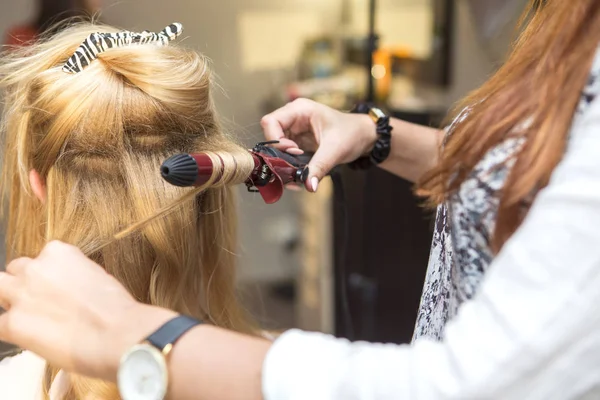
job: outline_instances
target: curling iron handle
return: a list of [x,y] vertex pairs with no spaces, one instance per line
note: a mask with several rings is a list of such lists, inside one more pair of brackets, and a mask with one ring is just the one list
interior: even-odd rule
[[283,160],[293,166],[297,168],[303,168],[308,165],[313,155],[314,154],[307,153],[300,155],[293,155],[283,151],[277,149],[272,147],[266,147],[261,150],[261,154],[262,153],[270,157],[279,158]]

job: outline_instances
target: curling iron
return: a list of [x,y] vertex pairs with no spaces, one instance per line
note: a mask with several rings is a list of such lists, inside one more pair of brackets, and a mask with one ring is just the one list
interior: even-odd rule
[[[309,171],[307,166],[312,156],[307,154],[297,156],[286,153],[270,146],[279,142],[278,141],[260,142],[249,151],[254,160],[254,168],[245,183],[249,192],[259,192],[266,204],[273,204],[280,200],[284,190],[284,186],[291,183],[305,183],[308,177]],[[164,161],[160,169],[161,175],[165,181],[175,186],[184,187],[202,186],[212,177],[214,165],[212,160],[206,153],[195,153],[193,154],[177,154]]]

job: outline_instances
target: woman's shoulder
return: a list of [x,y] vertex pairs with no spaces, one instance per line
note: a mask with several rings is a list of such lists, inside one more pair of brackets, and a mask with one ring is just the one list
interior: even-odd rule
[[6,32],[4,42],[6,45],[15,46],[23,45],[34,40],[37,35],[37,31],[33,27],[26,25],[20,25],[10,29]]
[[28,351],[25,351],[15,356],[3,359],[0,363],[0,398],[5,399],[11,399],[34,400],[42,399],[42,380],[46,363],[43,359]]

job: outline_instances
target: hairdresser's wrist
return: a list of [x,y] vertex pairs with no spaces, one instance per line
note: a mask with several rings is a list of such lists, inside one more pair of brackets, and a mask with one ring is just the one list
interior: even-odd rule
[[110,350],[103,360],[104,364],[101,369],[102,376],[98,377],[116,383],[117,373],[122,355],[133,346],[141,342],[166,322],[178,314],[174,311],[144,304],[136,302],[124,308],[121,314],[107,317],[105,325],[102,329],[105,334],[106,345]]
[[356,118],[357,135],[360,139],[359,145],[362,150],[361,153],[361,157],[369,155],[373,149],[378,138],[375,125],[372,119],[369,115],[361,114],[352,114],[352,117]]

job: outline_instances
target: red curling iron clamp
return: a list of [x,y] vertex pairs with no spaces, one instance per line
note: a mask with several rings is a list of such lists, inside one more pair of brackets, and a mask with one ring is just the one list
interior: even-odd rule
[[[305,154],[297,156],[286,153],[270,146],[279,141],[259,142],[254,148],[249,151],[254,160],[254,169],[245,184],[250,192],[258,192],[267,204],[273,204],[280,200],[284,190],[284,186],[290,183],[304,184],[308,177],[308,169],[307,165],[312,155]],[[207,154],[203,153],[177,154],[166,160],[161,166],[161,176],[170,184],[181,187],[201,186],[209,180],[213,173],[213,162]]]

